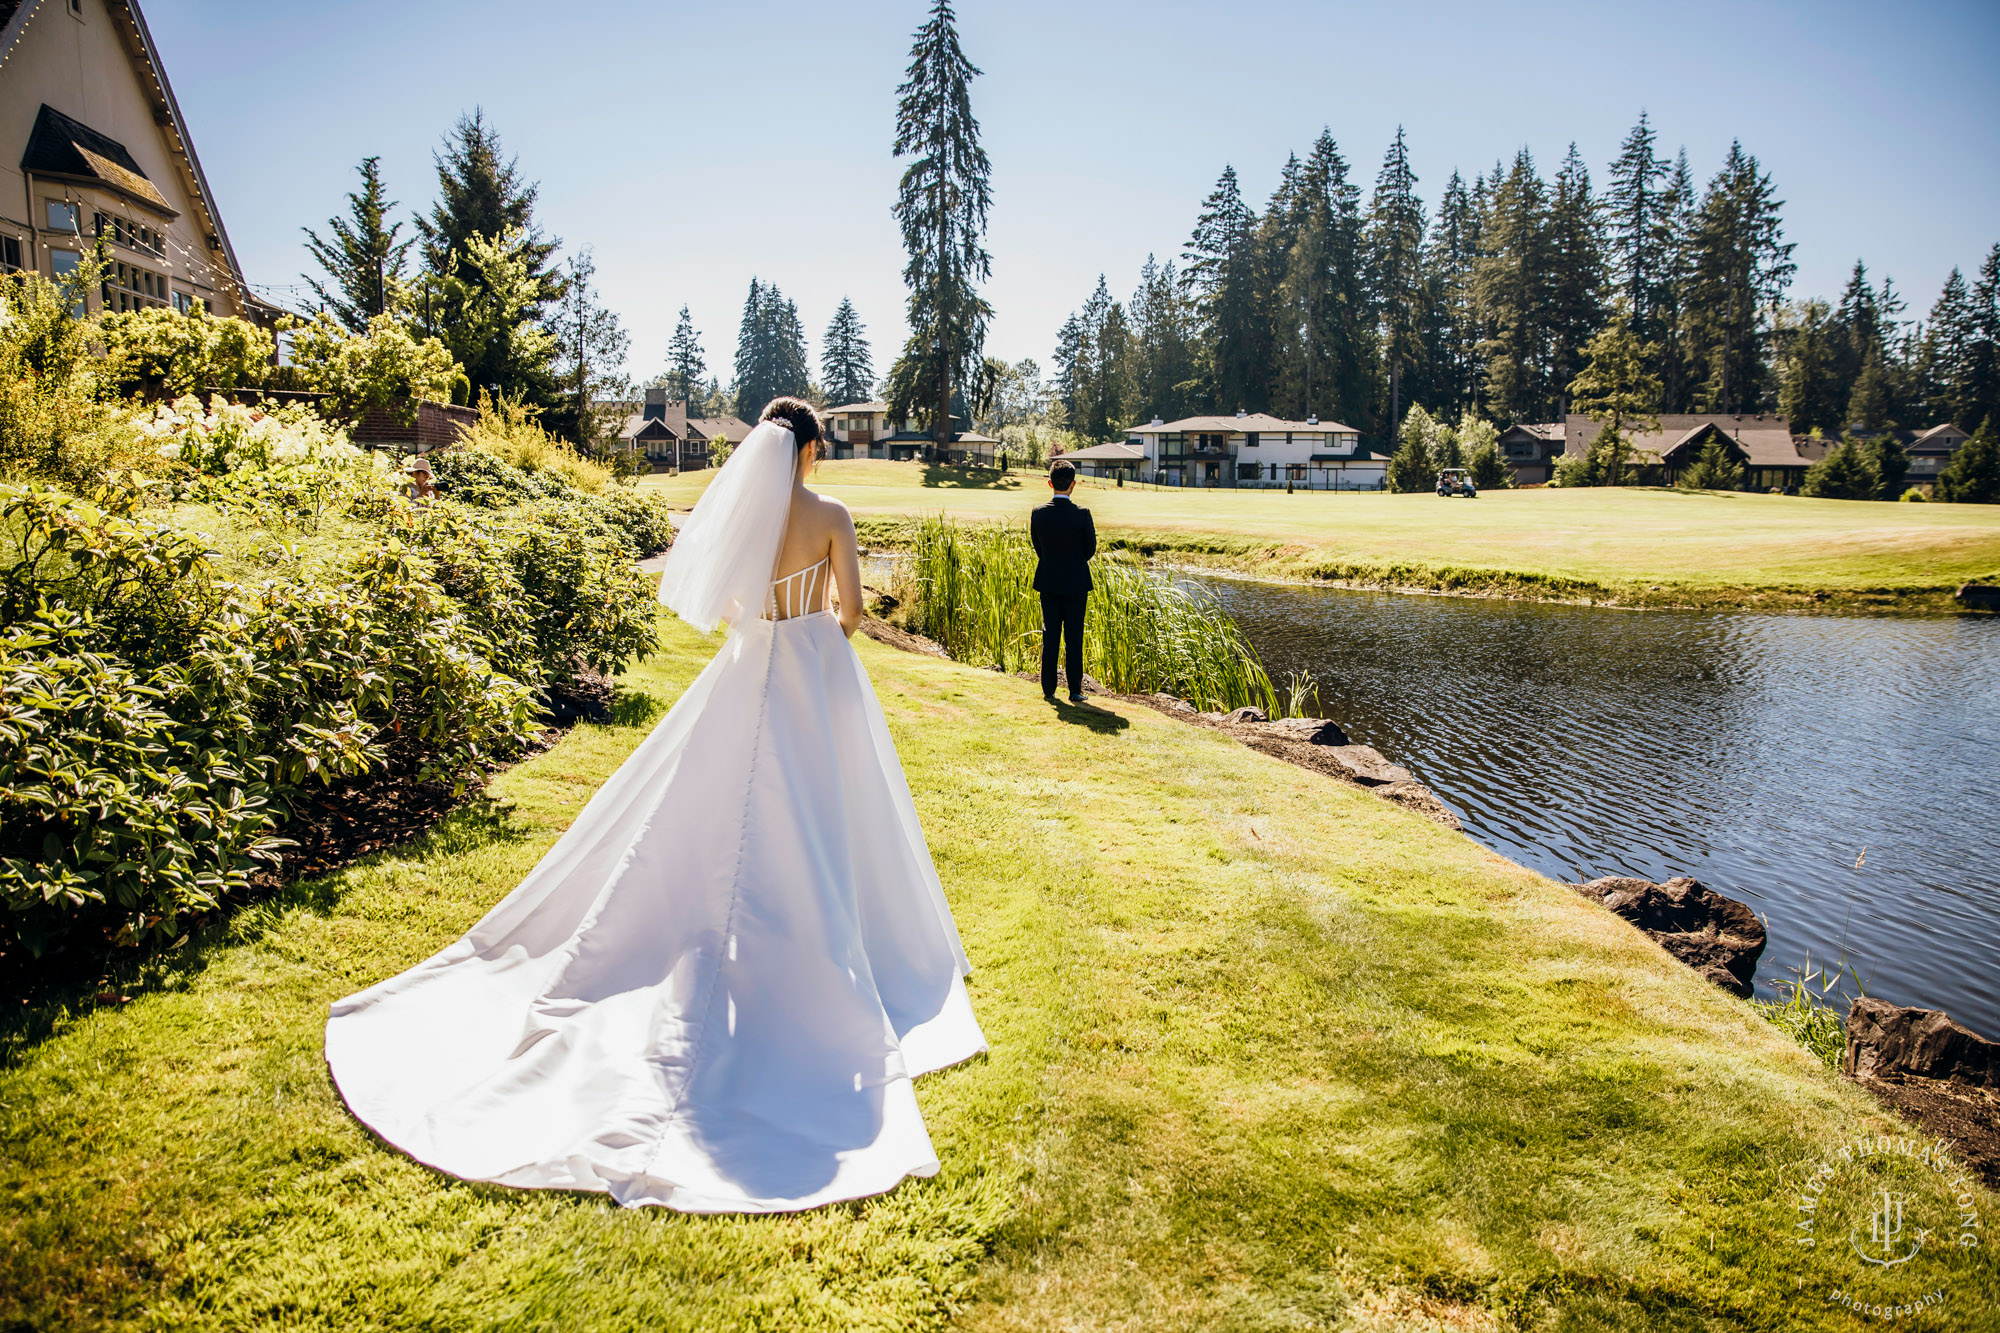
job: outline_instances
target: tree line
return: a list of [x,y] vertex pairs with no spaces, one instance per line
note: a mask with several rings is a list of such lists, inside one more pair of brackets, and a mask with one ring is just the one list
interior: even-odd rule
[[1059,331],[1053,362],[1055,388],[1071,430],[1091,441],[1114,437],[1135,421],[1242,410],[1342,420],[1378,443],[1395,439],[1412,404],[1446,420],[1471,412],[1507,424],[1561,419],[1596,339],[1615,325],[1629,332],[1638,371],[1653,388],[1637,412],[1784,412],[1799,432],[1925,426],[1951,420],[1971,430],[2000,409],[2000,244],[1969,282],[1955,269],[1925,321],[1903,321],[1904,301],[1886,278],[1874,285],[1860,262],[1839,302],[1785,299],[1796,270],[1771,174],[1738,142],[1705,185],[1697,186],[1684,149],[1668,160],[1643,112],[1598,187],[1573,143],[1549,179],[1526,148],[1467,181],[1454,170],[1431,207],[1424,202],[1399,128],[1367,194],[1331,134],[1323,131],[1303,159],[1292,154],[1269,201],[1253,209],[1229,165],[1205,200],[1178,263],[1148,257],[1129,303],[1114,299],[1105,278]]

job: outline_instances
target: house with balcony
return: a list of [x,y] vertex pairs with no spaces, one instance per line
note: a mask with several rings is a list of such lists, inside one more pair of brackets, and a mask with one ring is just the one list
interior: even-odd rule
[[107,268],[100,286],[84,298],[91,309],[195,308],[270,324],[283,312],[249,290],[137,0],[0,0],[0,230],[0,271],[29,270],[57,280],[74,272],[91,249],[102,246]]
[[1386,484],[1387,458],[1361,446],[1359,430],[1337,422],[1322,422],[1314,414],[1299,422],[1241,410],[1233,416],[1190,417],[1170,423],[1158,420],[1128,430],[1126,444],[1140,451],[1139,479],[1180,486],[1338,490],[1381,490]]
[[826,413],[830,455],[835,458],[884,458],[886,440],[894,431],[887,419],[888,403],[870,400],[829,408]]
[[1938,474],[1944,470],[1953,455],[1970,437],[1967,431],[1953,423],[1945,423],[1908,435],[1904,442],[1911,463],[1905,485],[1915,487],[1928,495],[1933,493]]
[[1537,424],[1515,424],[1499,435],[1497,445],[1502,460],[1509,468],[1517,485],[1538,485],[1553,481],[1555,464],[1565,453],[1565,425],[1561,422]]
[[627,415],[616,436],[621,447],[641,454],[656,467],[674,471],[703,469],[710,465],[711,443],[719,437],[733,447],[747,437],[751,426],[734,417],[718,418],[689,417],[685,400],[669,399],[666,388],[649,388],[637,412]]

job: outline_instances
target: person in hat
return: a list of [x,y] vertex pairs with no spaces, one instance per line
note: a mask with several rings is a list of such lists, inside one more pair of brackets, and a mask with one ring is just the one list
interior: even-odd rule
[[425,456],[418,455],[407,464],[406,471],[409,478],[405,492],[414,504],[426,505],[438,495],[433,482],[431,469]]

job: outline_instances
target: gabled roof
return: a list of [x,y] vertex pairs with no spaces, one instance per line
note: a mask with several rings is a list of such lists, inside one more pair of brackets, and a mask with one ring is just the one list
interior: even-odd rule
[[1564,439],[1565,429],[1563,422],[1554,423],[1517,423],[1501,433],[1499,438],[1503,439],[1517,431],[1546,442],[1560,442]]
[[44,104],[40,108],[20,164],[21,168],[38,176],[67,178],[98,183],[171,217],[178,215],[123,144]]
[[[153,114],[171,151],[180,158],[191,197],[197,202],[202,229],[240,290],[244,303],[277,314],[277,308],[251,294],[228,235],[153,39],[136,0],[103,0],[137,75],[142,95],[152,104]],[[59,13],[61,0],[0,0],[0,69],[4,67],[22,33],[35,17]]]
[[1946,422],[1929,428],[1916,434],[1910,442],[1909,448],[1928,451],[1937,450],[1950,451],[1969,436],[1964,430],[1953,423]]
[[1127,434],[1198,433],[1238,433],[1307,432],[1359,434],[1358,429],[1333,421],[1292,421],[1261,413],[1251,413],[1242,415],[1190,417],[1169,423],[1152,422],[1132,427]]
[[618,433],[618,438],[625,440],[646,441],[682,438],[681,434],[672,428],[670,424],[658,418],[649,418],[640,413],[627,416]]
[[732,445],[742,443],[753,427],[737,418],[732,416],[720,418],[699,418],[691,417],[687,419],[690,433],[706,439],[712,439],[719,435],[723,437]]
[[854,403],[825,409],[825,414],[858,413],[885,413],[888,409],[888,403],[877,401]]
[[[1794,444],[1788,420],[1784,416],[1763,414],[1696,414],[1660,414],[1657,429],[1643,430],[1628,424],[1628,442],[1640,457],[1662,458],[1682,444],[1700,440],[1703,426],[1713,425],[1722,437],[1739,450],[1752,467],[1804,468],[1808,464]],[[1603,422],[1574,413],[1564,421],[1566,453],[1571,457],[1583,456],[1603,429]]]
[[1143,461],[1146,456],[1141,448],[1121,443],[1105,443],[1064,453],[1057,456],[1061,461],[1077,461],[1136,462]]

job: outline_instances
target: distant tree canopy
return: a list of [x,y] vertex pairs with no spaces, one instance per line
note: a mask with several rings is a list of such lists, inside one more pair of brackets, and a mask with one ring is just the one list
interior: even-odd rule
[[[1357,427],[1375,448],[1394,448],[1413,403],[1446,421],[1470,409],[1504,424],[1549,421],[1579,407],[1571,385],[1592,369],[1593,348],[1619,358],[1596,379],[1621,379],[1624,414],[1785,411],[1798,429],[1837,435],[1954,421],[1971,430],[2000,408],[2000,244],[1970,279],[1955,271],[1925,321],[1906,321],[1902,296],[1859,263],[1839,300],[1787,300],[1795,269],[1772,177],[1739,142],[1704,186],[1693,177],[1685,151],[1663,157],[1655,128],[1642,113],[1598,186],[1574,144],[1547,178],[1527,148],[1467,180],[1453,171],[1427,211],[1403,131],[1396,131],[1366,202],[1338,145],[1323,132],[1304,158],[1292,156],[1261,211],[1247,203],[1236,170],[1227,166],[1199,210],[1177,272],[1148,258],[1137,294],[1121,305],[1103,278],[1062,328],[1053,360],[1059,395],[1077,435],[1113,436],[1136,421],[1242,409],[1300,419],[1310,412]],[[1620,320],[1624,332],[1610,344],[1599,337]]]
[[754,421],[772,398],[785,395],[805,397],[811,390],[805,336],[795,304],[783,296],[777,286],[752,278],[739,330],[735,362],[735,414],[743,420]]
[[844,296],[822,340],[821,363],[821,385],[831,407],[866,401],[872,399],[875,376],[871,351],[864,328],[850,300]]

